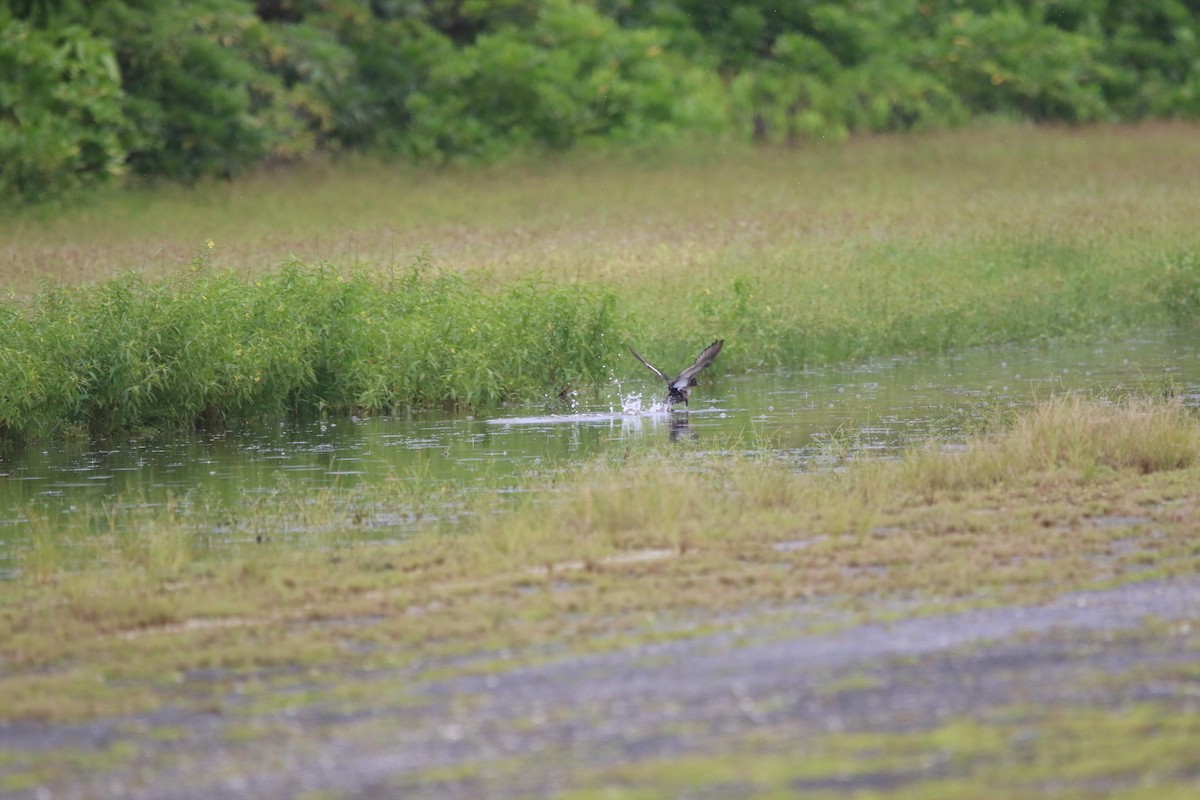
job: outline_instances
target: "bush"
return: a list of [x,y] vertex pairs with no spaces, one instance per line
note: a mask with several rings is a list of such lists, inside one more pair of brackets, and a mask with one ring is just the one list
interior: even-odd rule
[[130,127],[123,113],[124,97],[113,52],[107,42],[75,26],[51,31],[36,30],[21,22],[6,21],[0,16],[0,107],[0,197],[9,202],[34,201],[73,194],[83,188],[110,182],[122,175]]
[[1200,3],[1163,0],[1153,3],[1123,3],[1113,0],[1105,4],[1096,26],[1102,30],[1105,44],[1102,61],[1112,68],[1105,81],[1106,94],[1115,111],[1124,119],[1138,119],[1151,116],[1169,116],[1200,117],[1200,36],[1195,22],[1200,14]]
[[265,160],[294,159],[310,155],[332,130],[333,116],[329,101],[352,70],[352,55],[330,35],[317,29],[266,25],[243,0],[199,0],[185,5],[156,3],[151,0],[109,0],[98,5],[89,18],[96,30],[113,42],[128,96],[128,114],[144,137],[141,144],[130,152],[130,163],[137,174],[189,181],[208,176],[229,177]]
[[1095,36],[1053,27],[1014,7],[981,14],[962,11],[951,16],[926,43],[927,51],[920,65],[925,72],[942,80],[974,114],[998,114],[1039,121],[1056,120],[1070,122],[1094,121],[1111,116],[1102,91],[1102,80],[1108,72],[1099,60],[1101,41]]
[[[556,2],[544,4],[532,27],[504,26],[477,36],[472,43],[458,48],[448,36],[410,21],[390,23],[358,45],[362,76],[374,95],[375,104],[362,103],[355,123],[346,127],[348,140],[366,140],[426,161],[462,156],[492,159],[515,148],[538,147],[557,149],[595,140],[636,141],[672,139],[695,132],[712,133],[724,129],[726,116],[719,83],[663,48],[663,37],[653,30],[624,30],[587,6]],[[371,134],[366,129],[374,120],[387,122],[385,135]]]
[[[184,5],[141,0],[14,0],[0,16],[0,190],[16,202],[57,196],[118,177],[126,164],[137,174],[185,181],[236,174],[259,164],[304,159],[324,150],[359,149],[435,163],[453,159],[494,159],[514,150],[554,150],[600,142],[658,142],[727,134],[776,142],[956,125],[978,116],[1061,122],[1200,116],[1200,41],[1197,0],[1131,3],[1114,0],[930,0],[915,5],[876,0],[813,0],[809,2],[678,0],[370,0],[195,0]],[[45,31],[10,21],[12,12],[37,22]]]

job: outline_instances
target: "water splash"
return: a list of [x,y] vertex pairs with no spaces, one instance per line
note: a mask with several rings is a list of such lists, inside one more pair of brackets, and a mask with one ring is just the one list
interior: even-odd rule
[[671,410],[669,404],[665,401],[656,401],[646,404],[641,393],[631,393],[621,398],[622,414],[628,416],[655,416],[667,413]]

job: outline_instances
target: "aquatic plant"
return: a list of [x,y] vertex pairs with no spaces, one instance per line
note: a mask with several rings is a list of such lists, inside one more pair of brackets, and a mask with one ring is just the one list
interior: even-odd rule
[[613,293],[593,287],[552,285],[531,278],[494,291],[477,280],[419,265],[381,275],[365,269],[344,271],[327,264],[307,265],[292,259],[278,270],[248,279],[230,270],[213,270],[197,259],[182,275],[155,283],[131,273],[93,287],[45,288],[26,303],[5,305],[0,322],[0,436],[12,441],[79,430],[98,435],[133,429],[208,425],[288,413],[400,412],[427,407],[473,408],[517,397],[542,396],[566,383],[596,384],[605,376],[612,352],[619,344],[619,317]]

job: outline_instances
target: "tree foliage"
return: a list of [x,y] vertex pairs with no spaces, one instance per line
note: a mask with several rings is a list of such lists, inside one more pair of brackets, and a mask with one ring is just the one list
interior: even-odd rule
[[11,23],[0,28],[0,124],[0,196],[43,201],[121,176],[132,132],[125,115],[125,97],[121,87],[119,71],[109,43],[74,25],[43,31],[23,23]]
[[722,136],[782,142],[955,125],[984,116],[1059,122],[1200,116],[1200,0],[927,0],[914,4],[874,0],[731,0],[237,0],[193,0],[179,4],[142,0],[12,0],[0,14],[0,69],[0,132],[4,196],[18,201],[44,199],[131,174],[180,180],[232,175],[265,162],[304,159],[316,153],[352,149],[417,160],[494,159],[517,150]]

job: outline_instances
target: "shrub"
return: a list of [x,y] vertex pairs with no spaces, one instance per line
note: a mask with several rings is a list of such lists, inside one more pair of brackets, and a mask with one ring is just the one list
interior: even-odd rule
[[1099,38],[1080,32],[1066,31],[1045,23],[1015,7],[985,13],[959,12],[951,15],[926,44],[927,52],[921,68],[942,80],[976,114],[1005,114],[1033,120],[1090,121],[1110,116],[1100,83],[1107,71],[1098,58],[1101,46]]
[[1111,69],[1104,82],[1106,95],[1116,112],[1126,119],[1135,119],[1151,116],[1181,116],[1194,118],[1200,115],[1200,36],[1197,32],[1196,20],[1200,7],[1195,1],[1165,0],[1153,3],[1123,3],[1113,0],[1104,4],[1096,26],[1102,30],[1105,44],[1103,60]]
[[113,52],[108,43],[75,26],[50,31],[38,30],[0,16],[0,107],[0,197],[10,202],[41,200],[68,196],[84,188],[113,181],[122,174],[130,128],[123,113],[124,97]]
[[156,3],[151,0],[108,1],[100,3],[89,15],[90,24],[114,44],[128,98],[128,114],[144,138],[130,153],[130,163],[137,174],[190,181],[207,176],[229,177],[267,159],[291,159],[308,156],[333,127],[330,99],[353,68],[350,53],[322,30],[269,26],[254,15],[252,8],[239,0],[200,0],[184,5]]
[[[428,161],[463,155],[488,159],[520,147],[562,148],[599,139],[634,141],[671,139],[688,133],[721,131],[726,119],[719,85],[680,58],[664,51],[662,36],[653,30],[625,30],[586,6],[557,2],[544,4],[532,27],[504,26],[477,36],[470,44],[456,48],[449,37],[410,21],[393,23],[362,42],[358,49],[363,75],[376,94],[375,107],[358,113],[359,125],[349,126],[349,138],[367,139]],[[373,120],[387,120],[389,131],[382,137],[367,133],[363,126]]]
[[760,141],[787,142],[817,138],[838,141],[853,132],[879,132],[941,127],[963,123],[970,113],[949,88],[928,74],[905,66],[876,59],[858,67],[842,70],[829,70],[829,78],[779,62],[769,64],[756,71],[745,70],[731,82],[734,120],[739,131]]
[[[765,0],[502,0],[495,2],[451,0],[197,0],[183,5],[146,0],[14,0],[0,15],[0,74],[19,76],[0,85],[0,189],[17,201],[59,196],[116,177],[126,164],[137,174],[187,181],[235,174],[259,164],[308,158],[322,150],[360,149],[436,163],[452,159],[495,159],[514,150],[555,150],[601,142],[657,142],[727,134],[776,142],[956,125],[978,115],[1061,122],[1200,116],[1200,45],[1196,0],[1131,3],[1109,0],[940,0],[911,4],[872,0],[834,0],[787,3]],[[11,21],[14,13],[47,30]]]

